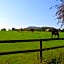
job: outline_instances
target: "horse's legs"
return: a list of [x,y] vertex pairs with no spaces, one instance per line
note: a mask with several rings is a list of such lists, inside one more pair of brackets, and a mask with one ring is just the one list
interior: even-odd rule
[[53,32],[51,35],[51,39],[53,36]]
[[57,35],[58,37],[59,39],[59,34]]

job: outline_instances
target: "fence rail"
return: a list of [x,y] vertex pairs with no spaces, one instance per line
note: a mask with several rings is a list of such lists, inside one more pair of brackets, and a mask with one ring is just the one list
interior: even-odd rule
[[64,40],[64,38],[49,38],[47,39],[33,39],[21,40],[0,40],[0,43],[10,43],[21,42],[29,42],[38,41],[43,40],[41,41],[46,41],[57,40]]
[[[32,50],[26,50],[20,51],[16,51],[4,52],[0,52],[0,55],[5,55],[12,54],[23,53],[35,52],[39,52],[41,50],[39,49],[36,49]],[[59,48],[63,48],[64,46],[55,46],[57,47],[46,48],[42,49],[42,51],[51,50]]]
[[0,43],[9,43],[22,42],[29,42],[40,41],[40,49],[29,50],[17,51],[5,52],[0,52],[0,55],[6,55],[11,54],[24,53],[35,52],[39,52],[40,50],[40,61],[42,64],[42,51],[55,49],[59,48],[63,48],[64,46],[59,46],[55,47],[47,48],[42,49],[42,41],[46,41],[57,40],[64,40],[64,38],[49,38],[47,39],[36,39],[24,40],[0,40]]

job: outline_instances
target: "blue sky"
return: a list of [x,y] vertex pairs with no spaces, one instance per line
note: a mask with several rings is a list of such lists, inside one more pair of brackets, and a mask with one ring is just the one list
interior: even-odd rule
[[52,0],[0,0],[0,29],[3,28],[7,28],[8,29],[13,27],[18,28],[22,28],[30,26],[36,26],[41,27],[46,26],[50,26],[54,27],[59,28],[60,25],[57,25],[57,22],[55,14],[56,10],[55,8],[54,8],[50,10],[49,8],[57,3],[56,1]]

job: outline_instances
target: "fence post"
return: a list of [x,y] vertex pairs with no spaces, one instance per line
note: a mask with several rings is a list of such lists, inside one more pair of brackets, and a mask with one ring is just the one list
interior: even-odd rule
[[40,41],[40,63],[42,63],[42,38]]

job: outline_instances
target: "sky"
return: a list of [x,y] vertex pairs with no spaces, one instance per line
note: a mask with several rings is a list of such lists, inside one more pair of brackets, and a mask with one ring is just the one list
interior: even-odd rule
[[57,4],[59,2],[52,0],[0,0],[0,29],[4,28],[9,29],[14,28],[12,27],[17,28],[24,28],[30,26],[34,26],[41,27],[45,26],[43,27],[47,26],[52,27],[59,28],[60,25],[57,25],[57,20],[55,15],[56,11],[56,10],[55,6],[53,9],[50,9],[50,7]]

